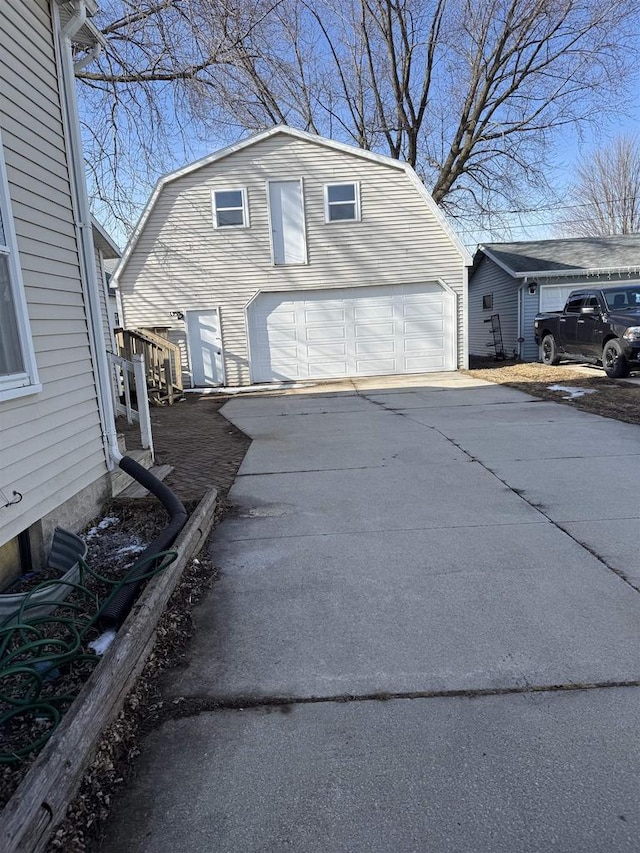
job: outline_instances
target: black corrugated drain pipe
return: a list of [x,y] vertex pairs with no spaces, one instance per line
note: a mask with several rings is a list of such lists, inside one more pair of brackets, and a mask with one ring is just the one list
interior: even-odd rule
[[162,562],[162,554],[171,546],[186,523],[189,515],[183,504],[171,490],[146,469],[130,457],[124,456],[119,461],[119,467],[160,500],[170,516],[170,523],[147,547],[140,555],[133,568],[127,576],[127,580],[106,605],[99,618],[100,626],[106,630],[116,630],[122,625],[136,598],[141,584],[151,571]]

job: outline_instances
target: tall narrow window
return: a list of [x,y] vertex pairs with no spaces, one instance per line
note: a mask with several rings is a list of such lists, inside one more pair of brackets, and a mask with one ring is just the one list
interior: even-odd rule
[[7,179],[2,149],[2,141],[0,137],[0,400],[39,390],[35,360],[31,339],[26,304],[18,260],[18,255],[11,213]]
[[236,189],[214,190],[212,193],[214,228],[234,227],[248,227],[248,210],[246,189]]
[[343,221],[356,221],[360,219],[359,185],[356,183],[345,183],[341,184],[331,184],[325,185],[325,216],[326,222]]

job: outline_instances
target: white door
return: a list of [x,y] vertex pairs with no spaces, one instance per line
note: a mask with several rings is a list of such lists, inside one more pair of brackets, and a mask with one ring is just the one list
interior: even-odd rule
[[186,310],[185,315],[187,334],[187,340],[193,387],[200,387],[221,385],[224,381],[224,375],[219,313],[218,309],[206,309]]
[[437,283],[414,285],[392,285],[259,294],[247,309],[252,381],[296,380],[338,377],[412,373],[456,369],[455,297]]
[[272,241],[272,251],[274,265],[305,264],[307,260],[303,194],[301,180],[289,180],[287,181],[270,181],[268,185],[269,207]]

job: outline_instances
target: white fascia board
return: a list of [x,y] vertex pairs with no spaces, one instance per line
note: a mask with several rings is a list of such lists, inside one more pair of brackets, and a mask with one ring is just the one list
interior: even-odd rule
[[526,279],[529,278],[549,278],[582,277],[600,275],[640,274],[640,266],[634,266],[622,267],[603,268],[579,268],[564,270],[539,270],[513,274],[518,278]]
[[478,246],[478,250],[482,252],[491,260],[507,273],[513,277],[518,278],[523,277],[522,274],[516,272],[509,267],[504,262],[499,259],[487,248],[481,244]]
[[119,259],[122,253],[118,246],[95,218],[91,215],[91,223],[94,234],[94,241],[98,246],[106,259]]
[[548,278],[581,277],[596,275],[607,275],[635,273],[640,275],[640,266],[601,268],[575,268],[563,270],[554,269],[542,270],[533,270],[521,272],[516,272],[492,253],[490,249],[482,245],[478,245],[478,250],[483,252],[486,256],[514,278],[526,281],[531,278]]
[[197,170],[221,160],[241,150],[278,134],[285,135],[339,151],[405,172],[445,232],[468,266],[472,264],[471,256],[424,185],[410,165],[390,157],[372,152],[314,134],[284,125],[277,125],[217,151],[179,169],[163,176],[159,179],[123,252],[122,259],[114,276],[116,282],[126,266],[147,221],[164,186]]

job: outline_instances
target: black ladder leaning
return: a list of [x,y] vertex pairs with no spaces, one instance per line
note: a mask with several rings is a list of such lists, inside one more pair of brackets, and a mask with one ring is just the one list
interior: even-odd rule
[[490,323],[491,325],[490,329],[492,338],[486,345],[495,349],[495,360],[504,360],[506,357],[504,349],[501,327],[499,314],[492,314],[490,317],[484,320],[485,323]]

